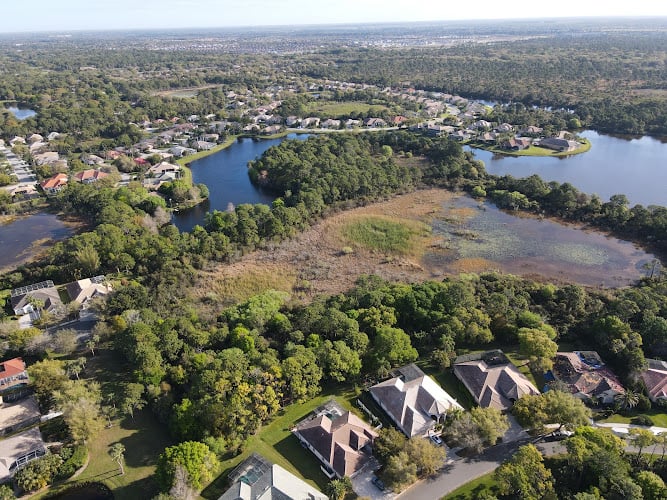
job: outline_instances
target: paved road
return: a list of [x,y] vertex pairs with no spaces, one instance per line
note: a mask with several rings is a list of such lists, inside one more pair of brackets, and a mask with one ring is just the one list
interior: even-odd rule
[[37,179],[30,166],[20,158],[15,155],[10,149],[4,148],[0,148],[0,152],[4,154],[18,179],[19,184],[30,183],[35,183]]

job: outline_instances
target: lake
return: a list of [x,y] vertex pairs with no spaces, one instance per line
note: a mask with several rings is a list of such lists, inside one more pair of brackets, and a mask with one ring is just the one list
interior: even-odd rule
[[9,112],[13,114],[18,120],[23,120],[34,116],[38,113],[31,109],[21,109],[17,107],[13,106],[7,108]]
[[30,260],[36,254],[49,248],[53,241],[61,240],[73,234],[75,230],[68,226],[54,214],[40,213],[24,217],[19,217],[7,224],[0,224],[0,263],[0,272],[17,266]]
[[476,159],[482,160],[485,164],[487,172],[496,175],[511,175],[515,177],[525,177],[536,174],[546,181],[568,182],[584,193],[599,195],[606,202],[612,194],[625,194],[632,204],[667,206],[667,143],[651,137],[646,136],[639,138],[624,138],[600,134],[587,130],[578,135],[591,141],[592,148],[586,153],[564,157],[517,157],[498,155],[484,150],[467,148],[474,152]]
[[505,212],[488,202],[479,202],[467,196],[455,196],[443,205],[445,215],[434,220],[432,224],[433,233],[441,240],[424,257],[424,263],[427,268],[447,274],[493,270],[539,279],[544,278],[550,281],[573,282],[593,286],[615,287],[629,285],[647,273],[645,266],[652,263],[655,256],[644,251],[632,243],[608,236],[603,233],[546,219]]
[[[277,197],[275,193],[265,190],[252,184],[249,179],[247,166],[249,161],[256,159],[271,147],[280,144],[285,138],[269,139],[240,138],[234,144],[214,154],[192,162],[190,166],[195,184],[203,183],[209,188],[209,200],[201,205],[174,214],[173,223],[182,231],[190,231],[196,224],[203,225],[206,213],[213,210],[227,210],[230,206],[245,203],[260,203],[271,204]],[[286,138],[295,139],[305,140],[310,135],[306,134],[289,134]]]

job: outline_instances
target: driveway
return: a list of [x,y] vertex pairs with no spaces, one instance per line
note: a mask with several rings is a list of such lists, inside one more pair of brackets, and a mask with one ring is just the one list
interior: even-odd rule
[[373,500],[389,500],[395,498],[396,494],[390,491],[383,492],[371,482],[374,476],[374,472],[381,468],[374,456],[366,466],[366,467],[351,479],[354,491],[360,498],[369,498]]

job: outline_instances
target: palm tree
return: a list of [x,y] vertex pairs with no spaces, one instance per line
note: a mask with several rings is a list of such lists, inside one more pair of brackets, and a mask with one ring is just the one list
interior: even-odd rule
[[123,465],[125,448],[121,443],[116,443],[109,449],[109,454],[112,459],[118,463],[121,475],[124,475],[124,469]]
[[614,399],[620,405],[622,409],[632,409],[638,405],[639,401],[639,394],[636,392],[631,390],[627,390],[623,393],[617,394]]

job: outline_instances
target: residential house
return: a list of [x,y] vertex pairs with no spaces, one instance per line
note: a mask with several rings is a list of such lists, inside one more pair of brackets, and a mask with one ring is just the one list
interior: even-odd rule
[[372,428],[358,417],[338,405],[335,401],[331,400],[293,428],[292,431],[302,444],[312,451],[323,464],[322,470],[331,478],[335,477],[340,478],[347,476],[352,477],[361,470],[370,459],[372,443],[378,435]]
[[81,305],[82,309],[86,309],[90,305],[90,301],[96,297],[106,295],[112,291],[112,287],[107,281],[104,275],[100,275],[92,278],[87,278],[72,282],[66,285],[66,289],[69,297],[72,302],[76,302]]
[[301,122],[301,119],[296,116],[288,116],[285,121],[286,126],[291,127],[297,125]]
[[[65,308],[52,280],[42,282],[12,290],[10,294],[11,305],[15,315],[30,315],[34,320],[40,317],[40,309],[53,314],[60,314]],[[39,303],[39,308],[36,304]]]
[[454,373],[464,385],[479,405],[483,407],[492,407],[504,411],[509,410],[516,401],[526,395],[538,395],[539,391],[509,360],[500,349],[486,352],[460,356],[454,361]]
[[20,184],[13,188],[8,191],[14,200],[24,199],[28,199],[40,196],[34,184]]
[[318,127],[320,123],[320,118],[316,117],[308,117],[301,120],[301,128],[316,127]]
[[408,118],[404,116],[398,115],[399,116],[395,116],[392,120],[392,124],[395,126],[400,126],[407,121],[408,121]]
[[470,139],[470,135],[467,131],[461,130],[459,130],[449,134],[449,138],[458,141],[465,141]]
[[56,152],[46,152],[42,153],[36,154],[32,157],[37,165],[46,165],[51,164],[59,160],[59,154]]
[[363,121],[363,122],[366,127],[377,128],[387,127],[387,124],[383,119],[379,118],[368,118]]
[[522,135],[533,136],[537,136],[542,133],[543,129],[543,128],[531,125],[530,126],[523,128],[518,132]]
[[13,476],[15,472],[29,462],[45,455],[47,451],[38,425],[26,431],[8,438],[0,441],[0,483],[8,482]]
[[408,438],[427,435],[436,424],[444,421],[448,411],[453,408],[462,410],[462,407],[430,377],[424,374],[422,370],[413,363],[396,370],[393,378],[372,386],[369,390],[372,397],[387,414],[396,425]]
[[498,134],[497,134],[493,132],[485,132],[479,136],[479,140],[483,142],[492,144],[496,142],[497,137],[498,139]]
[[16,144],[26,144],[26,139],[20,136],[15,136],[9,140],[9,144],[13,147]]
[[40,183],[40,185],[44,192],[48,196],[52,196],[58,193],[67,185],[68,181],[68,176],[63,173],[59,173]]
[[174,146],[169,149],[169,152],[175,157],[182,157],[187,155],[196,153],[196,150],[189,148],[181,146]]
[[109,174],[102,171],[98,169],[88,169],[77,173],[73,175],[73,180],[85,184],[90,184],[94,183],[103,178],[108,177]]
[[330,129],[339,129],[341,124],[341,120],[333,119],[328,119],[323,121],[322,121],[320,125],[321,128]]
[[501,144],[501,148],[506,150],[517,151],[525,149],[530,146],[530,140],[523,138],[512,138],[505,141]]
[[145,174],[149,176],[158,177],[165,173],[172,173],[176,174],[175,178],[180,178],[181,171],[181,167],[178,165],[166,162],[161,162],[148,168]]
[[38,142],[43,143],[45,138],[41,135],[36,133],[34,133],[27,136],[27,142],[31,144],[38,143]]
[[485,120],[478,120],[471,125],[471,128],[479,130],[490,130],[492,126],[493,125],[489,122]]
[[276,134],[282,131],[282,126],[280,125],[271,125],[261,130],[261,133],[268,135]]
[[539,146],[561,152],[572,151],[576,150],[579,146],[579,143],[576,141],[569,140],[553,137],[544,138],[539,141]]
[[90,165],[100,165],[100,164],[104,163],[104,159],[96,155],[90,154],[88,155],[82,155],[82,160],[85,164]]
[[641,377],[646,387],[650,401],[656,402],[660,400],[667,401],[667,362],[660,360],[650,359],[646,359],[649,367],[641,373]]
[[[26,366],[21,357],[18,357],[0,362],[0,390],[4,390],[15,385],[27,383],[28,377]],[[2,402],[1,397],[0,402]]]
[[551,373],[555,379],[563,382],[568,385],[572,394],[581,399],[586,400],[594,399],[604,404],[611,404],[616,396],[626,392],[616,376],[604,363],[596,351],[576,351],[574,352],[561,352],[557,353]]
[[302,480],[298,478],[278,465],[270,463],[260,455],[254,453],[229,473],[228,480],[231,484],[230,488],[217,500],[328,500],[328,497]]
[[57,139],[61,137],[61,134],[55,131],[48,134],[47,139],[48,141],[52,141]]
[[513,126],[507,123],[503,123],[496,127],[495,131],[501,133],[513,132]]
[[207,151],[212,149],[217,145],[213,142],[203,141],[194,141],[192,144],[193,148],[199,151]]

